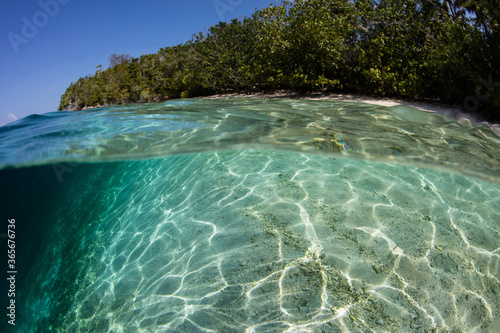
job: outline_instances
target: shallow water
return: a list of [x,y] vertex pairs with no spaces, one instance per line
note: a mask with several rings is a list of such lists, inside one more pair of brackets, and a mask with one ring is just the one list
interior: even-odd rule
[[500,309],[500,169],[499,165],[500,139],[486,127],[466,127],[442,116],[404,107],[387,107],[332,101],[230,99],[213,101],[198,99],[140,106],[120,107],[76,113],[54,113],[21,120],[0,130],[0,185],[2,189],[2,220],[16,219],[16,328],[11,332],[252,332],[431,331],[482,332],[497,326]]

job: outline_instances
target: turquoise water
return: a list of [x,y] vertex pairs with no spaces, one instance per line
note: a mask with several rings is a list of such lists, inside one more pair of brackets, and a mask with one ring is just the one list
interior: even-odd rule
[[[500,139],[487,126],[469,127],[442,116],[406,107],[389,107],[334,101],[235,98],[215,100],[196,99],[154,104],[124,106],[78,112],[60,112],[28,117],[0,129],[0,174],[3,232],[7,233],[7,218],[16,220],[16,327],[0,324],[9,332],[429,332],[493,332],[500,323]],[[7,253],[5,236],[0,246]]]

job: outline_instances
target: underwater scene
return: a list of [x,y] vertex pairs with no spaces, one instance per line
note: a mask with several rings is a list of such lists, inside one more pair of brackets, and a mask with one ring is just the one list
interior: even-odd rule
[[29,116],[0,128],[0,160],[1,212],[0,249],[3,253],[2,306],[6,309],[0,330],[7,332],[482,332],[500,332],[500,137],[486,124],[476,126],[406,106],[383,106],[365,103],[307,99],[267,98],[179,99],[162,103],[127,105],[75,112],[57,112]]

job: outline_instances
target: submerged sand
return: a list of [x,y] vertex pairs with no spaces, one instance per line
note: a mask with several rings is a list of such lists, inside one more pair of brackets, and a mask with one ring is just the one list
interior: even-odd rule
[[[246,151],[200,154],[145,161],[101,165],[121,181],[109,181],[110,196],[103,196],[107,209],[95,223],[95,231],[89,243],[78,244],[86,254],[72,269],[81,270],[78,292],[72,296],[73,309],[62,320],[60,330],[77,333],[87,326],[101,332],[414,332],[488,332],[498,324],[500,285],[499,233],[500,187],[461,176],[424,169],[295,153]],[[64,230],[65,215],[73,213],[75,207],[61,207],[61,220],[54,225]],[[75,169],[75,179],[86,179],[86,169]],[[47,264],[57,251],[50,251],[39,265]],[[68,276],[70,272],[61,267],[57,275]],[[75,198],[79,195],[80,188],[75,188]]]
[[300,94],[285,90],[281,90],[270,93],[260,93],[262,92],[248,94],[244,93],[234,93],[222,94],[205,97],[209,99],[241,97],[264,98],[299,98],[309,100],[331,100],[349,102],[359,102],[384,106],[390,107],[395,106],[409,106],[420,110],[439,113],[459,122],[470,126],[483,125],[490,127],[497,135],[500,135],[500,124],[488,122],[480,118],[480,116],[464,112],[458,107],[448,104],[436,101],[410,101],[396,98],[378,97],[368,96],[370,95],[354,94],[326,93],[320,92],[316,93]]

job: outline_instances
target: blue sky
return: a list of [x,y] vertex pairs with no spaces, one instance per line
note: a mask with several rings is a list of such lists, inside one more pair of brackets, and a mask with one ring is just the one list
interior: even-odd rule
[[268,6],[272,0],[110,0],[0,0],[0,126],[33,113],[40,114],[57,110],[60,98],[69,84],[84,76],[95,73],[97,65],[109,66],[108,56],[113,53],[128,53],[134,57],[150,53],[156,53],[160,48],[185,43],[194,34],[222,21],[229,21],[233,18],[249,16],[253,13],[254,9]]

